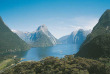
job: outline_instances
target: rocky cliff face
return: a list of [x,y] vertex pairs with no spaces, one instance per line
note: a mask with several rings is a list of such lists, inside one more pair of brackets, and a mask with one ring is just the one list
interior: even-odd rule
[[63,44],[77,44],[81,45],[86,38],[86,36],[92,31],[90,30],[85,31],[82,29],[80,29],[76,32],[72,32],[71,34],[60,38],[59,41]]
[[45,26],[47,25],[43,25],[39,26],[35,32],[29,33],[30,32],[25,33],[22,35],[21,33],[17,32],[16,33],[25,41],[29,44],[31,44],[32,47],[43,47],[52,46],[56,44],[57,44],[58,41],[57,40],[48,30],[49,29]]

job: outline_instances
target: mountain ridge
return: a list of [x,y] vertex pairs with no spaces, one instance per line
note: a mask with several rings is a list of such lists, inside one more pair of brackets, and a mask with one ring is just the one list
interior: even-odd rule
[[77,44],[81,45],[83,41],[84,41],[86,37],[91,31],[92,30],[87,30],[79,29],[78,31],[74,32],[74,31],[69,35],[64,36],[59,39],[59,42],[60,40],[62,44],[69,44],[67,43],[72,44]]
[[28,44],[27,44],[17,36],[18,35],[14,33],[9,29],[8,25],[7,27],[6,25],[3,21],[1,17],[0,18],[0,53],[3,53],[1,54],[10,52],[23,51],[29,49],[29,48]]
[[[20,37],[29,44],[33,47],[45,47],[52,46],[58,43],[58,41],[48,30],[47,26],[43,24],[44,25],[39,26],[36,30],[37,31],[25,33],[22,32],[23,35],[18,34],[20,33],[14,32],[17,33],[19,36]],[[24,36],[26,37],[23,37]]]
[[110,55],[110,49],[109,51],[110,47],[110,44],[109,46],[110,42],[110,10],[106,10],[100,18],[99,21],[93,29],[91,33],[89,34],[84,42],[81,46],[79,51],[75,56],[85,57],[90,58],[95,58],[106,57],[110,57],[109,53]]

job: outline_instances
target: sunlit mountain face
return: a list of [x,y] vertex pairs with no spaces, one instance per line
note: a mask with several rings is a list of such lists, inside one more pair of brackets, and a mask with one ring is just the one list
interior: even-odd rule
[[82,29],[77,30],[79,31],[73,32],[69,35],[61,37],[59,40],[62,44],[76,44],[81,45],[84,41],[85,40],[87,35],[92,31],[90,30],[83,31],[85,30]]
[[28,33],[30,32],[25,33],[17,31],[13,31],[18,34],[19,37],[29,44],[33,47],[43,47],[52,46],[58,43],[58,40],[49,32],[47,27],[45,26],[47,25],[43,25],[39,26],[36,30],[37,31],[35,31],[31,33],[32,32]]

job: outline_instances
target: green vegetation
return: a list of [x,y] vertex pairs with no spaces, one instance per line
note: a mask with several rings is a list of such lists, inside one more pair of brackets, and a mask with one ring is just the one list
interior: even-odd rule
[[28,43],[27,45],[23,40],[22,40],[14,33],[6,26],[1,17],[0,18],[0,70],[1,70],[11,65],[12,64],[18,63],[17,62],[21,59],[17,58],[16,59],[12,58],[16,55],[18,55],[13,53],[13,52],[22,51],[29,49]]
[[88,43],[81,47],[80,51],[74,56],[79,56],[89,58],[93,58],[106,57],[104,58],[110,57],[110,35],[106,34],[107,35],[100,35],[96,37]]
[[95,58],[106,57],[110,57],[110,10],[106,10],[99,20],[99,21],[93,29],[92,33],[88,35],[86,39],[82,45],[81,46],[79,52],[74,56],[78,57],[77,56],[89,58]]
[[[48,57],[42,60],[37,62],[33,61],[29,61],[20,63],[18,64],[14,67],[3,72],[2,74],[109,74],[110,72],[110,66],[105,65],[105,61],[104,63],[103,59],[105,60],[106,58],[100,58],[99,60],[95,60],[83,58],[78,57],[76,58],[75,59],[73,55],[68,55],[70,56],[65,56],[64,58],[60,59],[52,57]],[[106,62],[107,64],[107,61]]]
[[7,64],[13,62],[13,60],[11,59],[6,59],[8,60],[4,60],[4,61],[0,63],[0,70],[1,70],[6,67],[7,67]]
[[7,69],[12,66],[19,62],[21,59],[21,57],[24,55],[21,53],[25,53],[22,51],[23,52],[18,52],[10,53],[12,52],[1,54],[0,55],[0,74],[3,69],[4,72],[4,69]]
[[[65,56],[64,58],[58,59],[60,58],[49,57],[45,58],[42,60],[37,62],[33,61],[30,61],[19,63],[16,65],[12,67],[7,70],[6,70],[1,74],[110,74],[110,10],[107,10],[102,16],[97,24],[94,28],[91,34],[88,35],[87,38],[80,48],[79,52],[74,56],[75,55],[71,55]],[[0,31],[1,35],[0,40],[1,41],[0,46],[0,52],[4,53],[8,52],[21,51],[21,49],[27,49],[23,46],[27,46],[27,44],[23,42],[23,41],[19,39],[17,35],[13,33],[8,29],[5,30],[5,29],[2,24],[2,26],[0,26]],[[40,35],[36,35],[38,39],[36,42],[40,43],[39,44],[35,43],[33,44],[40,46],[40,45],[45,46],[43,43],[47,42],[48,43],[45,45],[51,44],[52,44],[50,40],[42,35],[42,33],[37,33]],[[0,59],[0,69],[3,69],[8,66],[15,62],[14,61],[13,59],[6,59],[10,57],[8,56],[2,62]],[[3,56],[4,56],[4,54],[0,54]],[[45,39],[45,41],[43,40],[41,39]],[[39,41],[41,41],[41,44],[40,42],[37,42]],[[84,57],[86,58],[81,58]],[[6,54],[8,55],[10,54]],[[12,56],[11,54],[10,56]],[[2,58],[1,56],[0,58]],[[78,57],[79,56],[81,57]],[[90,59],[87,59],[88,58]]]
[[9,59],[5,60],[4,59],[1,63],[0,61],[0,70],[5,69],[7,67],[17,63],[19,60],[20,59]]
[[100,35],[110,34],[110,10],[108,10],[110,9],[106,10],[102,16],[100,17],[99,21],[93,29],[92,31],[87,37],[84,43],[83,44],[83,45],[89,42],[94,38]]
[[29,49],[29,46],[21,39],[7,27],[1,18],[0,19],[0,54],[11,52],[21,51]]

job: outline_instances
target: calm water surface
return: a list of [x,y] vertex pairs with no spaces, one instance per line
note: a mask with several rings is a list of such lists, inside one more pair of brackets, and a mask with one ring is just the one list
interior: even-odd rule
[[66,55],[72,55],[78,52],[79,46],[76,44],[67,44],[69,45],[65,44],[58,44],[60,45],[56,45],[51,47],[44,47],[40,48],[42,47],[32,48],[30,50],[26,51],[23,53],[23,57],[21,58],[25,58],[21,61],[31,61],[29,60],[37,61],[41,60],[41,59],[46,57],[51,56],[62,58]]

